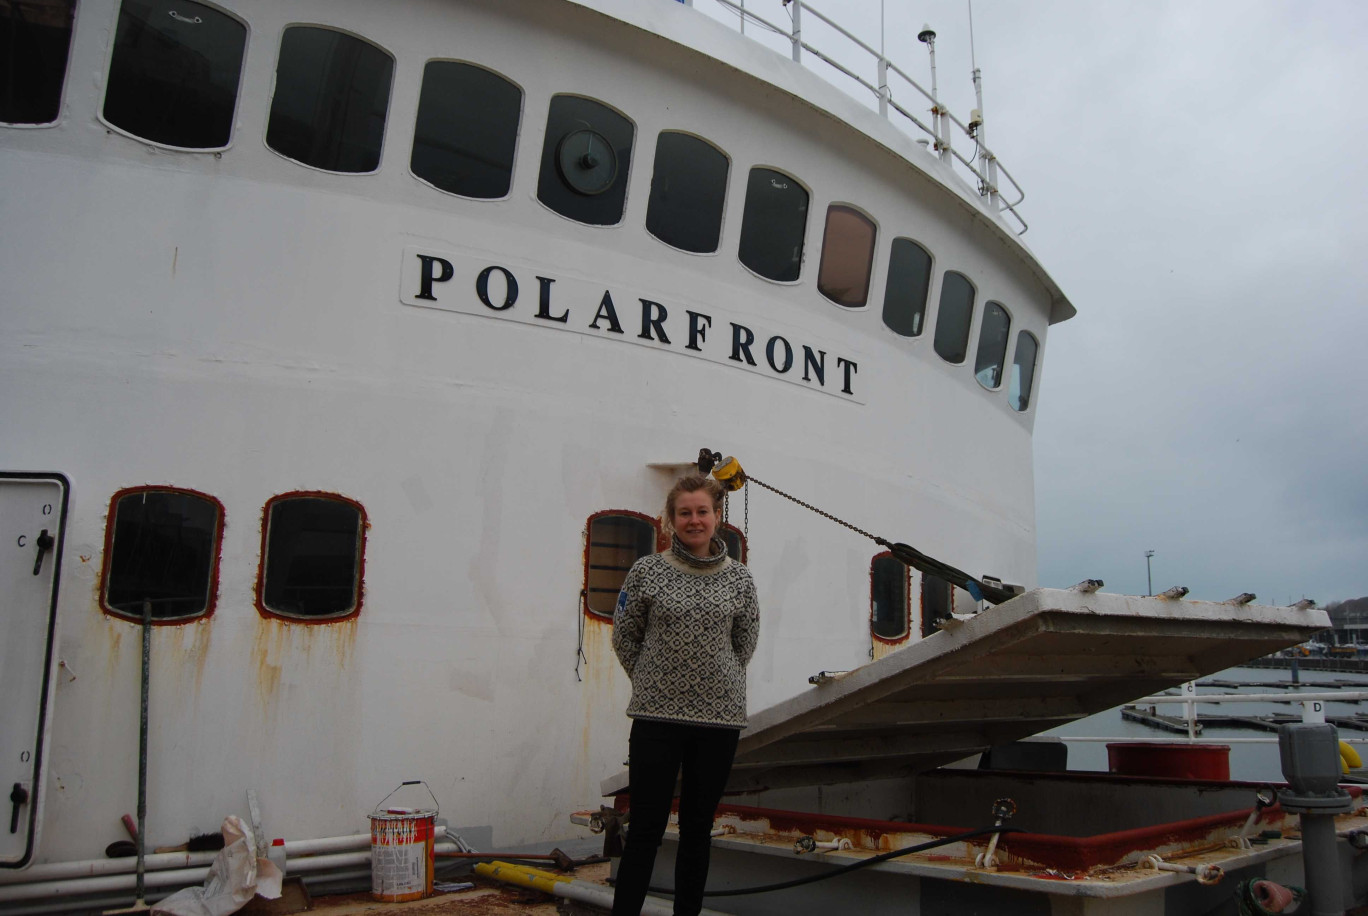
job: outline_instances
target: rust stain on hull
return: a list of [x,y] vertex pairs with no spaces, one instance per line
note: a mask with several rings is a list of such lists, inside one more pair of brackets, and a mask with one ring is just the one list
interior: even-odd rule
[[354,660],[358,620],[354,617],[324,623],[297,623],[280,618],[257,615],[253,637],[252,657],[255,668],[254,682],[257,696],[263,707],[268,709],[279,697],[285,670],[289,666],[292,678],[305,678],[313,670],[315,653],[322,656],[317,663],[326,666],[326,675],[338,675],[350,669]]
[[581,772],[587,772],[590,765],[595,738],[593,724],[596,717],[614,701],[614,669],[618,663],[611,647],[612,623],[581,611],[583,634],[582,652],[584,656],[580,661],[580,669],[583,680],[581,696],[582,712],[581,742],[578,763]]

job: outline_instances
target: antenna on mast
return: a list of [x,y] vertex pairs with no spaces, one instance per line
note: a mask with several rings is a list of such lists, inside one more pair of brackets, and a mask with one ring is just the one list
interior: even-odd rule
[[971,67],[976,75],[978,71],[976,61],[973,26],[972,5],[972,0],[967,0],[969,23],[969,28],[971,51]]
[[984,125],[981,78],[981,71],[977,66],[973,27],[972,0],[966,0],[968,10],[971,53],[972,79],[975,91],[976,107],[971,113],[968,127],[978,146],[983,172],[980,183],[980,195],[989,197],[991,207],[996,210],[999,206],[996,172],[996,159],[986,145]]

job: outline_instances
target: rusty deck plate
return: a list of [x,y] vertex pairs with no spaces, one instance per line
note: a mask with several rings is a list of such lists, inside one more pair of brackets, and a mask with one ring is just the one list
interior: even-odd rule
[[[1330,625],[1325,611],[1038,589],[981,613],[885,657],[754,714],[740,741],[728,791],[853,782],[915,773],[1055,727],[1299,643]],[[605,796],[626,790],[626,770],[601,783]]]

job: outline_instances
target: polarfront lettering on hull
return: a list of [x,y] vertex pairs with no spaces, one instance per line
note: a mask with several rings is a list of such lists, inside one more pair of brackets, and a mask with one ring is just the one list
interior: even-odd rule
[[[710,307],[708,312],[642,297],[614,296],[611,289],[576,278],[547,277],[530,268],[504,266],[471,256],[406,247],[403,252],[400,299],[404,304],[509,319],[526,324],[542,324],[590,335],[626,341],[755,371],[848,400],[864,403],[856,393],[860,360],[851,355],[834,355],[825,347],[796,340],[796,332],[776,330],[772,323],[762,324],[752,319],[735,320]],[[529,273],[537,286],[530,296]]]

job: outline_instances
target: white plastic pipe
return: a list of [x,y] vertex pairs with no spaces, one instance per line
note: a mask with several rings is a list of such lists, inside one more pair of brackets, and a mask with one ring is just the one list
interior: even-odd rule
[[[24,871],[0,873],[0,886],[34,883],[65,879],[77,879],[134,872],[136,868],[136,856],[118,858],[54,863],[33,866]],[[145,867],[148,871],[207,866],[214,860],[215,852],[149,854],[145,859]]]
[[[311,855],[360,849],[369,849],[372,840],[369,833],[351,835],[301,840],[287,840],[284,844],[287,856]],[[445,825],[435,827],[434,835],[436,840],[444,839],[447,831]]]
[[[136,888],[136,857],[123,857],[115,859],[90,860],[40,865],[21,871],[0,874],[0,902],[65,897]],[[351,866],[369,865],[371,839],[369,833],[286,842],[287,872],[304,874]],[[202,883],[217,852],[155,854],[145,857],[145,884],[150,887],[184,887]],[[454,843],[442,842],[437,848],[459,851]],[[438,838],[445,838],[446,828],[438,826],[435,833]]]
[[[84,879],[71,879],[0,886],[0,902],[41,899],[134,889],[136,885],[137,876],[133,874],[120,874]],[[202,884],[210,869],[203,867],[148,872],[143,879],[147,887],[186,886]]]
[[299,840],[286,840],[284,846],[287,856],[312,855],[356,850],[370,847],[370,834],[351,835]]

